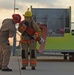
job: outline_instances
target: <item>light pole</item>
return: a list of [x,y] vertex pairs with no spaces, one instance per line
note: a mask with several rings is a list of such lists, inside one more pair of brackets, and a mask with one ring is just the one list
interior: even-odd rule
[[16,8],[16,0],[14,0],[14,13],[15,15],[15,10],[18,10],[20,8]]
[[[16,52],[16,28],[15,31],[13,39],[13,56],[15,56]],[[15,10],[18,10],[18,8],[16,8],[15,4],[16,6],[16,0],[14,0],[14,13],[15,15]],[[15,27],[16,27],[16,26],[15,25]]]
[[[13,39],[13,56],[15,56],[16,50],[16,28],[15,31]],[[15,13],[15,0],[14,1],[14,15]]]
[[17,1],[14,0],[14,15],[15,13],[15,2]]

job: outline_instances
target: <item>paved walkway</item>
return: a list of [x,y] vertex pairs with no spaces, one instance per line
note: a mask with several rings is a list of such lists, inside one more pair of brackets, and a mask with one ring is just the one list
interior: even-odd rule
[[[31,70],[29,66],[28,66],[26,70],[22,71],[20,71],[19,70],[19,65],[20,63],[20,68],[21,66],[21,60],[20,56],[18,61],[18,59],[15,55],[14,57],[12,56],[10,60],[9,67],[13,69],[13,71],[11,72],[4,72],[0,71],[0,75],[20,75],[20,72],[21,72],[21,75],[74,75],[74,62],[38,62],[37,65],[36,70]],[[19,61],[19,63],[17,62]]]

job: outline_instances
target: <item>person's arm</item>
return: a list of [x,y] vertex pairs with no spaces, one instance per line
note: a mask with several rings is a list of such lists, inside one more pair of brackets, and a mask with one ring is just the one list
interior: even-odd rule
[[35,21],[33,24],[33,28],[34,28],[36,32],[38,32],[39,37],[41,34],[41,30],[39,26]]
[[39,43],[40,44],[44,42],[44,40],[41,36],[41,30],[39,26],[38,27],[37,23],[34,22],[34,24],[35,34],[33,36]]

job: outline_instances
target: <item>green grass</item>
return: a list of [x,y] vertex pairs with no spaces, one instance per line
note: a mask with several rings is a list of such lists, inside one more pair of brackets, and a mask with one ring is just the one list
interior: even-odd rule
[[[47,37],[46,40],[45,48],[43,49],[48,50],[74,50],[74,36],[73,36],[70,34],[65,34],[64,37]],[[39,45],[38,46],[39,48]]]

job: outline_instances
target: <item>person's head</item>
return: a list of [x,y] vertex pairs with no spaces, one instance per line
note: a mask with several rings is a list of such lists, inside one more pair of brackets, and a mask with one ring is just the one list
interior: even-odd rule
[[23,17],[24,16],[25,21],[30,21],[32,17],[32,12],[28,10],[24,13]]
[[21,16],[18,14],[14,14],[13,13],[12,18],[15,23],[20,23],[21,21]]

